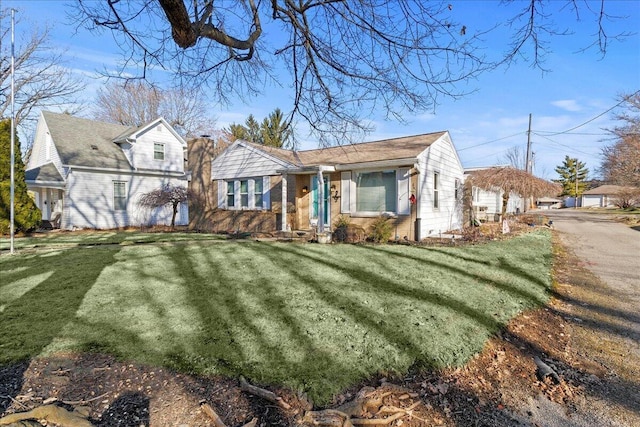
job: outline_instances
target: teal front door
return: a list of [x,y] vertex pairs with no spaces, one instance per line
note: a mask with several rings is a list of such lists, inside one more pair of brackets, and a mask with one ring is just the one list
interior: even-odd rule
[[[311,179],[311,199],[310,219],[315,223],[318,219],[319,206],[318,205],[319,198],[318,183],[318,177],[314,175]],[[330,205],[329,201],[330,199],[329,186],[330,180],[328,176],[324,176],[324,201],[323,205],[324,215],[324,222],[325,226],[329,226],[330,222]]]

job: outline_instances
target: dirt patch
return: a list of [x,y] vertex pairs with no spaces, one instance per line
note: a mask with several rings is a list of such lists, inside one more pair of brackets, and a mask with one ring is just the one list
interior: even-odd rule
[[[387,392],[383,405],[412,409],[388,425],[421,426],[568,425],[567,419],[573,425],[640,425],[640,357],[634,337],[626,333],[626,322],[637,320],[637,313],[620,308],[597,279],[585,270],[578,260],[556,243],[556,261],[554,267],[555,295],[546,307],[521,314],[486,344],[483,351],[462,368],[439,371],[427,371],[416,368],[403,377],[380,376],[346,390],[334,399],[330,407],[337,407],[350,401],[362,387],[371,386]],[[220,415],[227,426],[240,426],[257,417],[259,426],[298,426],[307,408],[304,397],[290,390],[267,387],[292,406],[287,410],[241,390],[239,381],[233,378],[192,376],[154,367],[124,362],[103,354],[62,354],[0,369],[0,412],[9,413],[31,409],[49,400],[66,407],[87,406],[91,420],[98,426],[210,426],[213,422],[201,411],[200,404],[204,400]],[[560,381],[537,376],[536,356],[557,374]]]

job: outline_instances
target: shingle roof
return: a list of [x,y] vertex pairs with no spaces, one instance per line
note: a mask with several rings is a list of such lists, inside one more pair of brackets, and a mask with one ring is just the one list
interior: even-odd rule
[[43,111],[43,116],[63,165],[103,168],[131,170],[131,166],[119,145],[113,142],[118,137],[128,132],[132,133],[136,129],[121,125],[101,122],[76,117],[66,114],[61,114]]
[[25,171],[25,180],[33,182],[58,182],[63,183],[64,181],[58,170],[53,163],[48,163],[41,166]]
[[431,133],[381,140],[370,142],[299,151],[294,151],[248,143],[253,146],[276,157],[299,166],[341,165],[410,158],[415,158],[437,140],[447,132],[442,131]]
[[614,195],[619,192],[623,190],[633,189],[633,187],[629,187],[614,185],[602,185],[583,192],[584,195]]

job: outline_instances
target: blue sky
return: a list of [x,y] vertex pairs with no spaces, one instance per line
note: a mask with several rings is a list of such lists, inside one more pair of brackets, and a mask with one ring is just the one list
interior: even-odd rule
[[[522,62],[505,69],[489,72],[460,89],[474,91],[460,100],[440,99],[435,111],[405,117],[406,124],[385,120],[383,116],[369,118],[376,130],[365,140],[372,140],[444,130],[449,130],[464,167],[473,167],[499,164],[509,149],[515,146],[526,147],[529,114],[532,114],[532,138],[536,175],[551,179],[558,177],[554,169],[568,155],[584,161],[594,177],[600,162],[599,153],[607,136],[601,129],[614,126],[611,113],[602,114],[617,103],[618,94],[640,91],[640,0],[607,0],[606,4],[610,14],[628,17],[609,26],[611,33],[626,31],[636,33],[621,42],[612,41],[604,58],[595,50],[579,51],[593,41],[594,25],[585,14],[579,23],[568,13],[553,15],[558,27],[570,29],[573,35],[554,38],[544,66],[551,71],[544,73]],[[1,0],[2,8],[12,7],[18,10],[19,23],[16,28],[16,42],[31,33],[33,27],[51,26],[51,45],[66,50],[67,66],[91,78],[100,70],[111,67],[121,57],[110,33],[92,34],[70,25],[65,14],[67,2],[52,0]],[[264,96],[253,99],[250,105],[240,103],[228,106],[211,105],[212,113],[217,119],[217,126],[221,128],[231,123],[242,123],[250,113],[260,119],[277,107],[285,111],[291,106],[285,96],[274,96],[268,87]],[[466,25],[469,31],[487,26],[487,22],[494,22],[505,10],[496,6],[497,1],[450,1],[459,13],[458,20]],[[487,52],[498,53],[506,46],[497,32],[487,40]],[[95,91],[104,81],[92,78],[84,100],[90,104]],[[302,148],[316,148],[316,142],[306,137],[303,125],[298,130]],[[588,122],[569,133],[562,132]],[[588,1],[597,9],[599,2]]]

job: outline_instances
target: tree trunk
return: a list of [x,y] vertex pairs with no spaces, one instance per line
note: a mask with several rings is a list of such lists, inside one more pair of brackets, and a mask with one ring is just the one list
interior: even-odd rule
[[501,221],[505,219],[505,215],[506,215],[509,197],[509,195],[507,191],[503,191],[501,215],[500,221],[501,219]]
[[172,230],[175,229],[175,220],[177,213],[178,207],[178,203],[174,203],[172,206],[173,209],[171,223],[171,228]]

